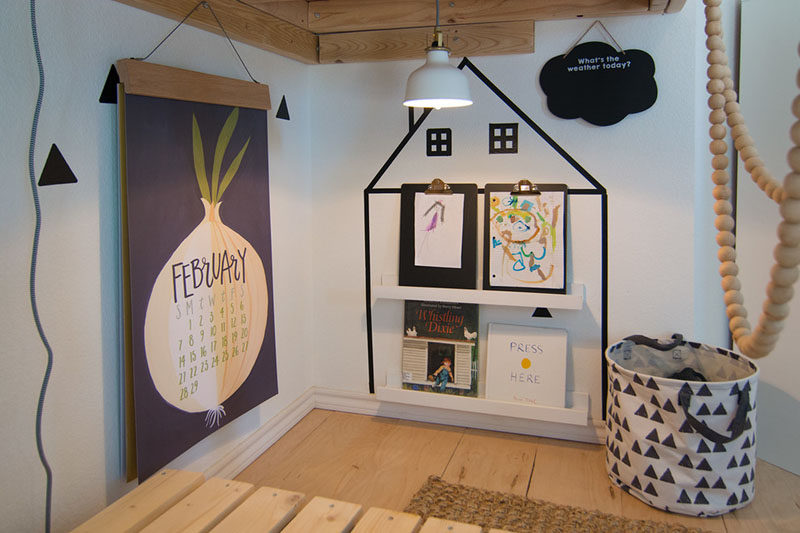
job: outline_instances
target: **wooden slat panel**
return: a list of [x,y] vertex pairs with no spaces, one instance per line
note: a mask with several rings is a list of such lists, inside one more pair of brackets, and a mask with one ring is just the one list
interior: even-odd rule
[[[519,20],[539,20],[572,18],[580,15],[588,17],[595,16],[644,14],[649,12],[650,0],[459,0],[455,2],[440,2],[440,24],[444,25]],[[309,2],[308,28],[315,32],[322,33],[415,27],[432,27],[435,21],[435,4],[428,0],[378,0],[367,2],[356,0],[323,0]]]
[[[537,438],[470,429],[466,431],[448,465],[442,479],[447,482],[478,487],[484,489],[510,493],[526,497],[531,471],[533,467],[537,449]],[[502,460],[496,459],[502,456]]]
[[302,28],[307,29],[307,24],[308,6],[306,0],[240,0],[241,2],[259,10]]
[[421,521],[421,517],[414,514],[398,512],[375,507],[368,510],[358,522],[351,533],[414,533],[417,529]]
[[255,489],[252,484],[217,478],[212,478],[176,504],[141,531],[145,533],[201,533],[208,532],[226,516]]
[[465,524],[458,522],[432,517],[426,520],[419,533],[481,533],[482,529],[479,525]]
[[152,476],[138,487],[115,502],[73,531],[85,533],[91,532],[104,533],[111,531],[139,531],[203,483],[204,477],[201,473],[172,470],[162,470]]
[[[426,49],[432,39],[432,27],[325,34],[319,35],[320,49],[320,63],[345,63],[367,61],[402,60],[424,58]],[[446,43],[454,57],[531,53],[534,49],[534,21],[529,21],[444,26],[442,29],[446,35]]]
[[[228,34],[235,40],[309,64],[317,63],[317,47],[318,41],[315,35],[310,32],[236,0],[213,0],[214,10]],[[115,0],[125,4],[180,21],[197,5],[197,0]],[[221,31],[209,10],[200,7],[185,23],[222,35]]]
[[309,532],[320,533],[339,533],[351,530],[361,510],[361,505],[320,497],[319,496],[312,499],[284,529],[283,533],[305,533]]
[[235,509],[213,529],[211,533],[278,533],[296,514],[305,497],[302,493],[286,491],[262,486]]
[[207,74],[130,59],[116,61],[116,67],[127,94],[133,94],[217,104],[267,110],[271,108],[268,85],[266,85]]

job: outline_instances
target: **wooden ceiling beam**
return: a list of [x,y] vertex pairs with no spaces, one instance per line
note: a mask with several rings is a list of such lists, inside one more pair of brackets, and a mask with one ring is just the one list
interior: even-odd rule
[[[319,36],[320,47],[319,54],[320,63],[345,63],[375,61],[420,59],[425,57],[425,50],[430,44],[433,30],[429,27],[323,34]],[[534,52],[534,21],[529,21],[506,22],[443,26],[447,45],[455,57],[530,53]]]
[[[232,39],[309,64],[318,63],[318,37],[311,32],[237,0],[208,0],[211,6]],[[176,20],[182,20],[197,4],[197,0],[115,0],[115,1]],[[201,7],[185,22],[196,27],[222,35],[221,31],[209,10]]]
[[[440,2],[440,24],[444,25],[509,21],[514,20],[537,20],[564,19],[583,16],[590,17],[643,14],[652,13],[650,0],[455,0]],[[309,2],[308,28],[317,34],[338,32],[425,27],[433,26],[435,19],[435,3],[431,0],[375,0],[366,2],[361,0],[319,0]]]
[[237,0],[240,2],[304,29],[308,29],[308,4],[306,0]]

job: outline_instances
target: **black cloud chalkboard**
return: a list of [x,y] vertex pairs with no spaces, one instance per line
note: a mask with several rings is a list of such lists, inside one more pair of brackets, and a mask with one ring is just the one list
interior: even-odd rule
[[582,118],[593,125],[604,126],[616,124],[630,114],[646,110],[655,103],[657,96],[657,86],[654,78],[655,66],[652,56],[641,50],[632,49],[621,52],[603,42],[586,42],[575,47],[567,54],[551,58],[543,67],[539,78],[540,84],[547,97],[547,107],[556,116],[567,119]]

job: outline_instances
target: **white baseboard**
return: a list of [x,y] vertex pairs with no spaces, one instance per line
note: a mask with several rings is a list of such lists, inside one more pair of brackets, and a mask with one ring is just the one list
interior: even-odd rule
[[441,409],[381,401],[373,394],[316,387],[312,387],[261,427],[245,438],[225,456],[205,470],[206,477],[234,478],[287,432],[314,408],[446,425],[465,427],[591,443],[603,443],[605,428],[602,422],[589,420],[586,426],[581,426]]

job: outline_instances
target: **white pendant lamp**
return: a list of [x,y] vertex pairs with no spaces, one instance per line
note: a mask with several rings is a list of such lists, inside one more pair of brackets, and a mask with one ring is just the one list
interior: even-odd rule
[[463,107],[472,104],[467,78],[463,72],[449,63],[449,49],[444,46],[442,32],[438,25],[439,15],[438,0],[436,4],[436,24],[432,46],[426,49],[427,55],[426,62],[423,66],[412,72],[407,81],[405,98],[403,105],[409,107],[434,108]]

